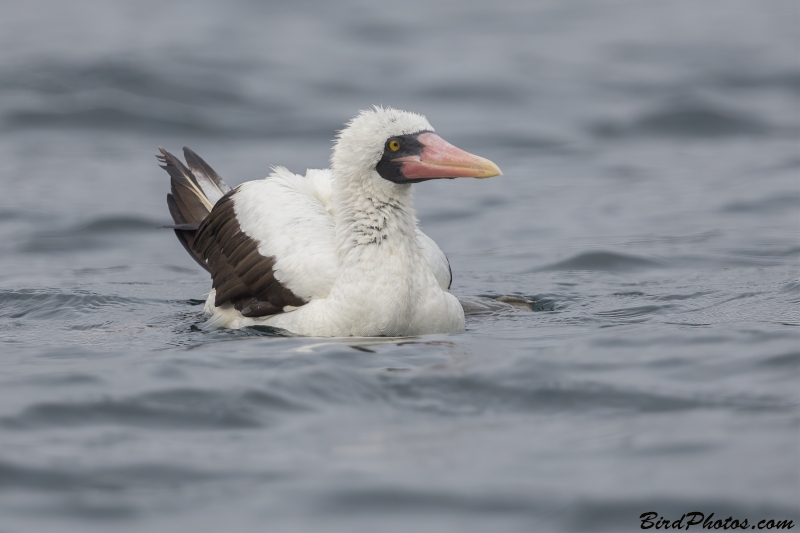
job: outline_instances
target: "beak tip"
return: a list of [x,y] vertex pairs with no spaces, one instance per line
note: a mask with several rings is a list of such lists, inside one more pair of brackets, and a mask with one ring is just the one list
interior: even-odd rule
[[484,177],[488,178],[502,176],[503,174],[502,170],[495,164],[493,162],[489,161],[488,168],[488,172],[486,176]]

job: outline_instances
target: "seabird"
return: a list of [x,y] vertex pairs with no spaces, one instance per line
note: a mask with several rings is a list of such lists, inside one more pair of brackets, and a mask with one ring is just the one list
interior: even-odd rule
[[434,241],[419,230],[413,203],[413,183],[434,179],[467,177],[486,178],[501,175],[500,169],[491,161],[456,148],[436,134],[424,116],[390,108],[377,107],[359,114],[338,134],[333,147],[330,170],[309,169],[304,177],[277,166],[267,179],[247,182],[232,189],[194,152],[184,147],[186,165],[162,148],[158,157],[171,178],[171,193],[166,196],[177,237],[195,260],[211,274],[213,287],[205,305],[206,327],[239,328],[261,324],[301,335],[333,337],[360,336],[403,336],[464,331],[464,311],[457,298],[448,291],[453,277],[447,258]]

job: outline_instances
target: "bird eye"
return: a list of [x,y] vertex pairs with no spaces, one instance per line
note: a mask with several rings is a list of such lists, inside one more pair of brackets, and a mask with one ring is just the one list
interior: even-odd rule
[[400,148],[400,143],[397,139],[393,139],[388,142],[388,148],[392,151],[398,151]]

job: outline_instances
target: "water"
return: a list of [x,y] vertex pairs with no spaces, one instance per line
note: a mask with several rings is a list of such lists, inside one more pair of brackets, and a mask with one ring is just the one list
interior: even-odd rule
[[[796,2],[482,2],[219,2],[81,2],[43,1],[0,5],[0,514],[0,531],[234,532],[267,531],[635,531],[648,510],[674,520],[691,511],[744,520],[799,518],[798,385],[800,370],[800,9]],[[506,174],[498,179],[431,182],[417,186],[417,206],[423,227],[448,253],[454,273],[453,290],[469,308],[467,333],[407,339],[331,340],[276,337],[264,330],[202,332],[197,327],[209,280],[166,229],[168,180],[153,157],[159,144],[173,152],[190,145],[232,184],[265,176],[275,163],[297,171],[327,165],[331,138],[347,119],[373,103],[424,112],[444,139],[497,162]],[[535,302],[515,307],[491,299],[510,294]]]

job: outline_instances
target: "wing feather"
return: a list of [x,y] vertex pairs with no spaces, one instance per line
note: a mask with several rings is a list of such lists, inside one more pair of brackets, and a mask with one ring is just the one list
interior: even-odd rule
[[[296,306],[300,303],[327,296],[338,274],[339,264],[335,246],[334,221],[329,209],[330,172],[320,170],[309,170],[306,176],[298,176],[279,166],[267,179],[244,183],[235,197],[237,217],[244,232],[257,241],[259,255],[274,257],[273,275],[279,286],[286,288],[299,299],[289,305]],[[287,294],[281,297],[291,303],[292,297]]]
[[167,202],[170,213],[176,225],[171,226],[180,242],[198,264],[208,270],[207,262],[193,251],[196,230],[202,221],[208,216],[214,205],[230,188],[215,171],[196,154],[187,148],[184,149],[189,169],[177,158],[159,146],[160,155],[156,156],[170,176],[171,191],[167,196]]
[[431,267],[435,277],[440,286],[444,290],[449,290],[452,283],[452,272],[450,266],[449,261],[444,253],[435,242],[421,231],[417,229],[417,238],[427,262]]
[[190,169],[196,185],[201,189],[212,205],[216,203],[223,196],[232,190],[213,169],[199,156],[188,147],[184,147],[183,149],[188,168]]
[[[313,189],[316,182],[278,169],[268,180],[247,183],[222,195],[196,232],[192,250],[204,259],[212,275],[216,306],[230,303],[246,317],[267,316],[282,313],[287,306],[300,307],[312,299],[326,296],[338,272],[338,260],[334,251],[334,237],[332,217]],[[201,175],[202,166],[187,153],[187,160],[195,176]]]

